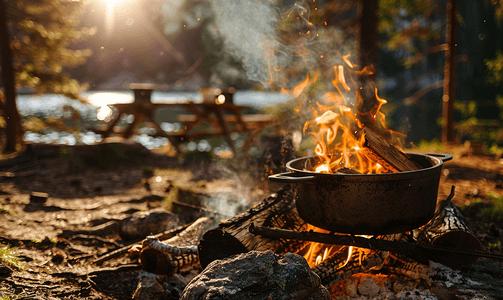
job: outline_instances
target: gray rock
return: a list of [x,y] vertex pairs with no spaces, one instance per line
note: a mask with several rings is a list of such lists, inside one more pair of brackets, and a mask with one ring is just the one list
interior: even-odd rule
[[251,251],[247,253],[237,255],[226,259],[213,261],[198,276],[194,278],[184,290],[180,299],[185,300],[203,299],[208,300],[212,299],[241,300],[246,299],[260,300],[273,299],[298,300],[302,299],[315,300],[331,299],[330,294],[326,288],[322,286],[320,278],[311,270],[303,257],[290,253],[281,256],[269,251],[265,252]]

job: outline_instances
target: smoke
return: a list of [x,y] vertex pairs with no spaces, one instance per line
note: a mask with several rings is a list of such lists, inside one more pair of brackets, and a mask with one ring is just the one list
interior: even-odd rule
[[296,1],[262,0],[210,0],[214,18],[213,22],[215,36],[222,40],[225,51],[243,64],[248,79],[260,82],[266,87],[274,85],[286,88],[290,88],[304,79],[306,75],[314,71],[322,74],[326,78],[331,78],[324,72],[333,72],[332,66],[343,63],[341,53],[353,53],[354,43],[347,40],[341,30],[333,28],[328,29],[323,26],[317,28],[309,21],[310,11],[310,6],[302,0]]
[[274,54],[275,50],[278,46],[276,31],[279,15],[277,10],[272,1],[262,0],[256,0],[252,1],[248,0],[211,0],[211,2],[214,13],[215,30],[223,40],[224,46],[227,52],[242,63],[249,79],[261,82],[266,85],[271,79],[270,70],[278,65],[277,58]]

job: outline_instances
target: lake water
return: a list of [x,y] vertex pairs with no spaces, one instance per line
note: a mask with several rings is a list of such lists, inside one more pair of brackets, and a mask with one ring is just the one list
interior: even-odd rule
[[[79,112],[84,128],[79,132],[64,132],[48,129],[36,132],[27,131],[23,137],[25,141],[37,143],[50,143],[74,145],[79,143],[92,144],[102,141],[100,135],[85,129],[104,123],[97,118],[101,107],[116,103],[130,103],[134,101],[133,91],[93,91],[81,93],[82,98],[87,100],[87,104],[82,103],[57,94],[35,95],[18,95],[17,102],[19,111],[22,116],[34,116],[42,119],[46,119],[52,116],[59,119],[69,112],[64,110],[65,106],[71,107]],[[260,109],[266,107],[286,103],[292,99],[292,95],[276,93],[271,93],[248,91],[237,91],[234,95],[234,103],[238,105],[246,105]],[[152,103],[173,103],[189,101],[196,102],[202,102],[202,95],[197,92],[167,92],[153,91],[151,98]],[[133,136],[133,140],[140,143],[149,149],[154,149],[168,144],[167,138],[155,138],[147,135],[154,132],[152,128],[140,128],[142,134]],[[206,139],[196,142],[191,142],[184,146],[190,151],[228,150],[227,144],[211,145]],[[163,122],[161,126],[166,132],[180,130],[180,124]],[[237,148],[240,144],[239,136],[234,134]],[[132,123],[132,118],[126,118],[120,122],[125,123]]]

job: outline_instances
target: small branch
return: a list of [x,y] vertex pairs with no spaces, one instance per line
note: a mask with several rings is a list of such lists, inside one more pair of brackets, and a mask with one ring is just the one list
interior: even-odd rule
[[[134,246],[136,245],[140,245],[143,240],[141,240],[132,243],[123,247],[106,254],[94,260],[92,263],[98,265],[103,263],[104,262],[119,256],[125,253]],[[177,227],[177,228],[155,235],[156,238],[163,239],[167,239],[174,236],[179,233],[186,229],[186,228],[192,224],[193,223],[190,223],[185,225]]]
[[420,98],[426,94],[431,91],[442,87],[443,85],[443,81],[441,80],[422,88],[414,93],[414,94],[404,99],[403,102],[405,106],[411,105],[417,102]]
[[154,236],[148,236],[144,242],[143,243],[143,247],[147,246],[153,249],[161,252],[165,254],[169,254],[178,256],[185,255],[193,254],[197,254],[197,246],[192,246],[180,247],[167,244],[162,242],[157,238]]

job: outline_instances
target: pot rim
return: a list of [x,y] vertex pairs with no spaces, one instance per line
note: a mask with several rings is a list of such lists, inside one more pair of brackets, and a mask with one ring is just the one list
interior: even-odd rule
[[[290,172],[300,173],[305,175],[314,176],[327,179],[331,178],[333,179],[339,177],[359,179],[365,178],[366,179],[374,179],[378,180],[387,179],[388,177],[402,177],[404,176],[408,178],[418,176],[422,176],[426,172],[432,171],[442,167],[444,161],[450,160],[453,157],[449,155],[442,155],[447,158],[444,160],[431,155],[432,154],[411,153],[407,153],[408,155],[422,157],[426,157],[431,160],[433,164],[432,166],[423,168],[419,170],[408,171],[402,172],[392,173],[370,174],[357,174],[323,173],[317,173],[313,171],[301,170],[292,166],[292,164],[298,163],[300,161],[306,161],[310,159],[317,158],[317,156],[306,156],[294,159],[287,162],[286,167]],[[400,178],[393,178],[398,179]]]

